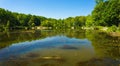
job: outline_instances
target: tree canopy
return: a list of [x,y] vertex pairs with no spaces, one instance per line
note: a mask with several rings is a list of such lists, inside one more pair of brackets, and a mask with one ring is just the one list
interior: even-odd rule
[[92,15],[94,22],[92,22],[96,25],[105,26],[110,26],[114,25],[118,26],[120,23],[120,17],[119,19],[120,13],[120,0],[96,0],[97,2],[97,4],[94,9],[92,13]]
[[7,29],[14,28],[22,28],[27,27],[29,28],[37,26],[49,27],[56,28],[70,28],[72,27],[77,28],[85,26],[111,26],[115,25],[116,26],[120,26],[120,0],[95,0],[96,4],[95,8],[94,9],[91,14],[87,16],[83,16],[69,17],[65,19],[61,19],[47,18],[42,16],[38,16],[29,14],[25,14],[13,12],[6,10],[2,8],[0,8],[0,31]]

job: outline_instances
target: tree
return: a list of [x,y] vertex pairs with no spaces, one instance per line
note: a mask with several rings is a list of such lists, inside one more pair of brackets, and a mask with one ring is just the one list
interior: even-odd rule
[[33,17],[32,16],[28,23],[29,27],[31,27],[35,26],[35,18]]
[[120,12],[120,5],[119,7],[120,3],[119,1],[120,1],[120,0],[119,0],[105,0],[97,4],[95,8],[92,13],[93,21],[95,22],[92,22],[96,25],[105,26],[110,26],[114,25],[118,26],[118,25],[120,22],[119,16]]
[[93,19],[91,15],[89,15],[86,17],[86,21],[85,25],[89,27],[92,26],[94,26],[93,21]]
[[42,21],[46,20],[47,18],[41,16],[37,16],[28,14],[29,15],[25,14],[19,13],[9,11],[2,8],[0,8],[0,30],[3,30],[4,27],[8,26],[8,24],[10,24],[9,27],[16,29],[20,28],[29,27],[36,26],[40,26]]

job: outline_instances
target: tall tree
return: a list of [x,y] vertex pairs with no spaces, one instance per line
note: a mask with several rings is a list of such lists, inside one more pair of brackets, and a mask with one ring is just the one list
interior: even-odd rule
[[92,15],[94,22],[95,25],[107,26],[111,26],[114,25],[118,26],[118,25],[120,22],[119,16],[120,12],[120,5],[119,7],[120,3],[119,1],[120,1],[120,0],[104,0],[103,2],[98,3],[92,13]]

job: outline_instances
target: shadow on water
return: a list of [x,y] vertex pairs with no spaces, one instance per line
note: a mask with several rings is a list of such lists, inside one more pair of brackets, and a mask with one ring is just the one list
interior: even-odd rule
[[0,39],[0,66],[116,66],[120,65],[120,37],[117,37],[111,36],[103,32],[98,31],[94,31],[80,30],[82,31],[74,30],[61,31],[51,30],[45,30],[41,31],[28,31],[16,32],[0,33],[0,37],[3,37],[1,38]]

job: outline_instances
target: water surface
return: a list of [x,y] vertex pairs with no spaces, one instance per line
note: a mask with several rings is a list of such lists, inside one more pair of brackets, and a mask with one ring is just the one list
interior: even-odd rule
[[120,63],[120,37],[118,37],[110,36],[110,35],[103,32],[97,31],[75,30],[64,30],[60,31],[52,30],[45,30],[43,31],[17,31],[12,32],[0,33],[0,66],[118,66]]

